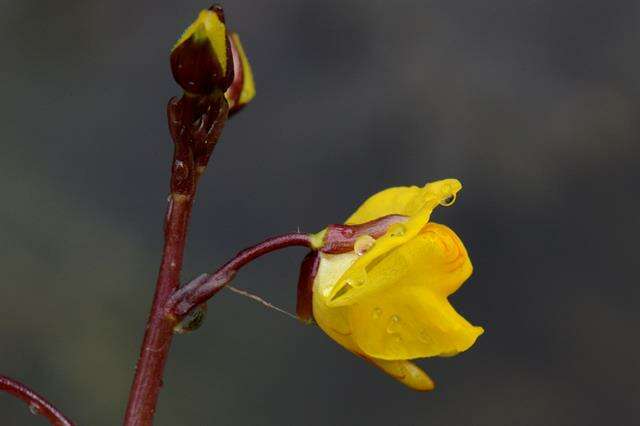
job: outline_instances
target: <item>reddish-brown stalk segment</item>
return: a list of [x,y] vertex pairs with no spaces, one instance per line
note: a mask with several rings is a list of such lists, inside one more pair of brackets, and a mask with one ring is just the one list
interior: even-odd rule
[[154,416],[156,403],[162,382],[164,367],[168,354],[173,334],[172,330],[174,325],[163,313],[162,307],[171,295],[178,287],[189,217],[192,209],[192,200],[182,195],[172,195],[169,204],[165,227],[165,245],[150,316],[147,324],[130,396],[124,423],[126,425],[150,425]]
[[293,233],[270,238],[256,245],[241,251],[234,257],[211,275],[198,277],[175,292],[166,304],[165,313],[168,319],[174,323],[182,318],[192,310],[208,300],[233,279],[236,273],[245,265],[263,255],[282,248],[294,246],[312,247],[311,237],[307,234]]
[[76,424],[66,417],[55,407],[44,398],[21,383],[8,377],[0,375],[0,390],[5,392],[24,401],[29,406],[29,410],[34,414],[43,415],[53,426],[72,426]]
[[130,393],[124,422],[126,426],[146,426],[152,424],[163,375],[164,368],[171,344],[175,322],[166,317],[164,309],[167,300],[178,289],[189,220],[200,175],[204,172],[208,160],[219,137],[227,117],[228,105],[221,92],[207,96],[195,96],[185,95],[179,100],[171,99],[168,106],[168,117],[170,133],[174,142],[174,155],[171,171],[169,204],[165,218],[165,243],[154,297]]

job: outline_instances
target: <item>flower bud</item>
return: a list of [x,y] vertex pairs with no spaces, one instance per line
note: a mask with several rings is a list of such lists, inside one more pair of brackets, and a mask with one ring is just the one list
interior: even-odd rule
[[172,71],[175,81],[188,93],[198,95],[208,95],[217,91],[225,92],[233,80],[233,60],[222,8],[216,5],[206,10],[201,11],[198,17],[185,31],[172,50],[170,58]]

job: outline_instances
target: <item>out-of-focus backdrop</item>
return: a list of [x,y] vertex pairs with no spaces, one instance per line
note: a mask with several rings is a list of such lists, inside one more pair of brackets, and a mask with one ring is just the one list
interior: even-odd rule
[[[183,278],[211,270],[242,248],[278,232],[315,231],[345,218],[364,198],[380,189],[456,176],[465,186],[454,208],[438,209],[433,219],[453,227],[467,244],[476,273],[452,299],[460,312],[487,331],[471,350],[457,357],[420,362],[438,383],[431,395],[411,392],[329,340],[319,329],[304,325],[227,291],[210,303],[210,316],[199,332],[177,338],[171,352],[157,416],[157,425],[576,425],[635,424],[640,423],[638,266],[640,151],[640,7],[637,1],[299,1],[234,0],[224,3],[228,25],[240,33],[255,72],[258,98],[228,125],[201,186],[190,234]],[[171,147],[165,120],[166,101],[181,92],[169,74],[168,51],[206,1],[63,1],[4,0],[0,2],[0,372],[23,380],[49,397],[83,426],[120,424],[152,293],[161,249]],[[298,264],[305,250],[290,249],[255,263],[240,274],[234,283],[293,311]],[[0,425],[43,425],[23,404],[0,394]]]

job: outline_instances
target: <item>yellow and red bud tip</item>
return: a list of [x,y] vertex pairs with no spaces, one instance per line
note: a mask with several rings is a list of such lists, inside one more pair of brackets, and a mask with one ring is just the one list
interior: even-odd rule
[[208,9],[201,11],[196,20],[188,27],[172,49],[170,57],[172,73],[177,83],[188,93],[198,95],[208,95],[218,91],[224,93],[234,80],[233,69],[233,61],[230,44],[227,34],[223,10],[220,6],[215,5]]
[[230,35],[230,41],[231,51],[233,59],[234,77],[233,81],[225,93],[225,96],[229,104],[230,114],[235,113],[251,101],[255,95],[255,85],[251,68],[237,32]]

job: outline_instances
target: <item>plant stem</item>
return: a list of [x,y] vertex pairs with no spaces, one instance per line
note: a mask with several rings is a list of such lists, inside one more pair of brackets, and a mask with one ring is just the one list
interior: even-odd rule
[[218,91],[210,96],[196,96],[184,95],[181,99],[173,98],[169,101],[167,112],[170,133],[174,143],[174,152],[171,170],[169,205],[165,217],[164,234],[165,240],[162,259],[151,309],[147,324],[125,415],[124,426],[147,426],[152,425],[166,361],[171,344],[175,322],[164,314],[164,308],[168,299],[179,288],[181,271],[189,221],[199,180],[205,169],[227,119],[228,105],[222,93]]
[[51,424],[55,426],[72,426],[75,424],[63,415],[58,409],[41,396],[33,391],[23,384],[15,380],[5,376],[0,375],[0,390],[18,398],[28,404],[30,411],[34,414],[38,414],[48,419]]
[[147,325],[125,416],[124,424],[128,426],[133,425],[139,426],[152,424],[154,414],[158,396],[162,382],[164,368],[172,340],[174,323],[164,315],[164,307],[167,301],[179,285],[179,278],[182,264],[188,224],[193,202],[193,198],[178,194],[172,194],[169,204],[165,222],[165,245],[151,311]]
[[252,261],[263,255],[282,248],[296,246],[312,247],[311,235],[300,233],[291,233],[270,238],[256,245],[240,251],[230,260],[211,275],[204,274],[198,277],[175,292],[167,302],[165,312],[168,320],[178,321],[196,307],[204,303],[230,282],[241,268]]

